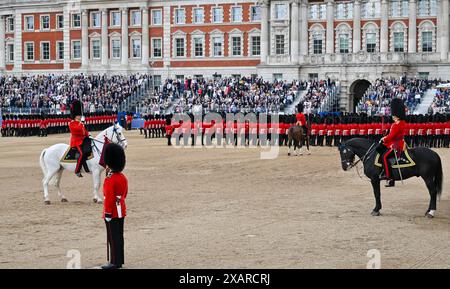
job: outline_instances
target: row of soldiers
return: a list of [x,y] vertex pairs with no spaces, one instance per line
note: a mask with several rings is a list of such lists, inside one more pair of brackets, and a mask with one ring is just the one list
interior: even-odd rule
[[[69,115],[62,114],[58,115],[22,115],[4,114],[2,117],[1,133],[2,137],[27,137],[32,136],[45,137],[51,134],[69,133],[69,129],[68,125],[71,120]],[[88,131],[100,131],[105,129],[117,120],[117,115],[113,113],[104,112],[106,113],[89,113],[84,115],[84,123]]]
[[[271,123],[270,116],[266,123],[246,121],[228,121],[224,120],[220,123],[210,122],[197,122],[193,120],[188,124],[184,124],[181,120],[177,123],[170,122],[170,115],[167,119],[164,130],[161,124],[155,125],[153,130],[160,130],[162,135],[165,130],[169,145],[171,145],[172,135],[177,136],[177,145],[182,138],[186,146],[189,137],[191,145],[197,144],[198,140],[204,145],[205,135],[212,139],[216,138],[222,140],[227,144],[231,142],[237,143],[240,137],[246,145],[265,145],[266,141],[276,141],[281,145],[287,145],[289,128],[296,123],[295,115],[279,115],[279,121],[275,125]],[[331,116],[307,115],[307,126],[310,145],[315,146],[336,146],[349,139],[357,137],[367,138],[378,141],[389,132],[392,122],[389,117],[358,115]],[[437,114],[433,116],[415,115],[408,116],[409,121],[405,129],[405,139],[409,147],[421,146],[438,148],[443,147],[448,148],[450,143],[450,114],[444,115]]]

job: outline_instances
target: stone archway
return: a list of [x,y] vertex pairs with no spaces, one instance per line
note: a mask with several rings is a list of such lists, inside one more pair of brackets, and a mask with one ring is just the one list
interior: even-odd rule
[[367,90],[370,86],[371,84],[368,80],[362,79],[358,79],[351,84],[349,91],[349,111],[354,112],[355,112],[355,110],[356,106]]

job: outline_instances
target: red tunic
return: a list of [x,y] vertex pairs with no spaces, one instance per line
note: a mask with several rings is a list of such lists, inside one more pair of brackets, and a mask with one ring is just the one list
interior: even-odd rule
[[70,122],[69,127],[71,134],[70,147],[75,147],[80,146],[83,142],[84,138],[89,136],[89,134],[82,123],[74,120]]
[[397,123],[393,123],[390,130],[389,134],[384,138],[383,142],[385,146],[389,148],[393,148],[399,150],[403,150],[404,146],[404,134],[406,125],[406,121],[401,120]]
[[296,119],[299,123],[300,121],[300,125],[306,125],[306,119],[304,114],[302,113],[297,113],[296,115]]
[[103,217],[104,219],[106,214],[110,214],[114,218],[119,218],[118,210],[116,204],[117,197],[120,197],[120,202],[122,218],[126,216],[126,207],[125,200],[127,196],[128,190],[128,182],[126,177],[121,173],[113,173],[105,179],[103,187],[104,202]]

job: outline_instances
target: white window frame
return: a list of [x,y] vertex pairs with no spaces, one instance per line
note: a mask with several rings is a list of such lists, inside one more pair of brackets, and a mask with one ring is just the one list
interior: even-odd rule
[[[51,18],[49,14],[44,14],[39,16],[40,25],[38,26],[40,26],[40,30],[43,31],[49,31],[51,28]],[[43,19],[44,17],[48,17],[48,28],[44,28],[44,23]]]
[[[15,24],[14,17],[7,17],[6,20],[6,24],[5,22],[6,28],[6,32],[10,33],[14,32],[15,28]],[[13,29],[12,30],[10,25],[11,25],[10,21],[12,20]]]
[[[323,55],[325,52],[325,36],[326,31],[324,27],[320,24],[314,24],[309,30],[309,54],[314,55]],[[314,53],[314,40],[316,36],[319,37],[319,35],[322,41],[322,45],[321,52],[323,53],[317,54]]]
[[[72,14],[71,15],[71,28],[76,29],[81,29],[81,21],[82,23],[81,14],[79,13],[74,13]],[[78,16],[79,18],[79,24],[77,27],[75,24],[75,16]]]
[[[260,57],[261,55],[261,48],[262,46],[261,41],[261,37],[260,33],[249,33],[248,35],[248,39],[249,45],[248,43],[249,51],[249,56],[254,57]],[[254,54],[253,47],[253,38],[255,37],[259,37],[259,54]]]
[[[243,55],[243,45],[244,47],[243,38],[243,34],[241,33],[230,33],[229,36],[229,57],[242,57]],[[232,41],[234,37],[240,37],[240,54],[238,55],[233,55],[233,41]]]
[[[151,16],[152,20],[151,21],[152,25],[158,26],[162,26],[163,24],[163,10],[161,9],[152,9],[151,12]],[[155,20],[154,13],[155,11],[159,11],[161,16],[160,19],[160,23],[155,23],[154,18]]]
[[[7,41],[5,45],[6,63],[14,63],[15,56],[14,45],[14,41]],[[12,51],[10,48],[12,45]],[[11,55],[13,56],[11,60]]]
[[[122,44],[121,37],[119,36],[113,36],[111,37],[110,38],[110,58],[115,60],[119,60],[121,59],[122,47],[121,48]],[[114,56],[114,51],[113,42],[115,41],[119,41],[118,49],[119,48],[118,56]]]
[[[367,53],[378,53],[380,49],[380,37],[379,32],[380,29],[376,23],[372,22],[367,22],[362,29],[362,51],[366,52]],[[367,52],[367,37],[366,35],[371,33],[375,34],[375,51],[373,52]]]
[[[222,6],[214,6],[212,7],[211,8],[211,23],[216,23],[214,24],[223,23],[224,21],[224,10]],[[214,17],[214,13],[215,9],[220,10],[221,12],[221,17],[220,21],[215,21]]]
[[[191,57],[194,58],[200,58],[205,57],[205,36],[201,34],[192,34],[191,39]],[[202,55],[196,56],[195,39],[200,39],[202,46]]]
[[[280,21],[283,20],[289,20],[289,6],[284,2],[275,2],[273,6],[272,19]],[[286,12],[283,18],[278,18],[277,13],[277,6],[284,6],[286,10],[285,10]]]
[[[101,38],[99,37],[94,37],[90,38],[90,59],[95,60],[100,60],[101,58],[102,49],[101,44]],[[94,52],[94,42],[97,41],[99,42],[99,56],[97,57],[95,57]]]
[[[163,41],[162,37],[152,37],[151,40],[151,58],[156,59],[161,59],[163,56]],[[154,40],[159,40],[160,42],[161,55],[159,56],[155,56],[154,51]]]
[[[56,17],[56,29],[59,30],[65,29],[64,28],[64,15],[62,14],[57,14]],[[62,25],[60,28],[59,25],[59,17],[62,17]]]
[[[173,23],[176,25],[181,25],[186,24],[186,9],[184,8],[175,8],[174,11],[174,19]],[[179,20],[177,16],[178,16],[177,12],[179,11],[183,11],[184,13],[184,18],[182,22],[178,22],[178,20]]]
[[[214,34],[210,34],[210,57],[219,58],[225,57],[224,56],[224,34],[222,33],[212,33]],[[217,38],[221,40],[221,55],[215,55],[214,43],[214,39]]]
[[[131,36],[130,39],[130,48],[131,52],[130,55],[132,59],[141,59],[142,57],[142,37],[140,36]],[[139,40],[139,56],[134,56],[134,52],[133,41],[136,41],[134,40]]]
[[[400,32],[404,33],[403,53],[405,53],[408,51],[408,37],[407,33],[408,29],[404,23],[398,21],[393,23],[390,27],[390,32],[389,51],[394,52],[395,52],[395,48],[394,41],[394,33]],[[397,53],[401,53],[403,52],[396,52]]]
[[[423,20],[418,26],[418,51],[424,53],[431,53],[436,52],[436,36],[437,38],[436,31],[436,26],[432,22],[428,20]],[[431,32],[432,34],[432,51],[423,51],[423,42],[422,38],[423,32]]]
[[[90,27],[93,28],[100,28],[101,26],[101,12],[99,11],[94,11],[90,12]],[[96,27],[94,24],[94,16],[97,15],[98,15],[98,24]]]
[[[261,20],[261,6],[259,5],[251,5],[249,9],[250,9],[249,12],[250,22],[260,22]],[[256,7],[259,7],[259,19],[253,19],[252,9]]]
[[[56,60],[58,61],[62,61],[64,60],[65,48],[64,41],[56,41]],[[60,58],[60,52],[59,47],[60,49],[60,44],[62,44],[62,50],[63,56],[64,57]]]
[[340,37],[341,34],[345,34],[348,35],[348,53],[352,53],[352,49],[353,35],[352,28],[346,23],[340,23],[335,29],[335,53],[342,54],[347,54],[345,53],[341,53],[340,48],[341,48]]
[[[24,24],[24,30],[27,31],[33,31],[35,30],[35,26],[34,15],[25,15],[24,18],[25,21],[24,22],[25,26]],[[28,25],[28,21],[27,21],[28,19],[32,19],[31,24],[32,22],[32,28],[29,28]]]
[[[130,10],[130,26],[133,27],[141,27],[142,25],[142,11],[137,9],[132,9],[134,10]],[[133,14],[135,13],[139,13],[140,17],[139,15],[139,23],[134,23],[134,19]]]
[[[187,57],[187,45],[186,41],[187,39],[186,35],[175,35],[173,39],[173,58],[182,59]],[[177,56],[177,50],[176,43],[177,39],[184,39],[184,56]]]
[[[26,62],[34,62],[35,60],[35,45],[34,41],[28,41],[24,42],[25,51],[25,55],[24,60]],[[31,59],[28,58],[28,45],[31,44],[33,48],[33,58]]]
[[[40,44],[40,61],[43,62],[50,62],[51,60],[51,45],[50,41],[41,41]],[[44,50],[43,48],[44,44],[48,44],[48,54],[49,58],[48,59],[44,59]]]
[[[280,56],[288,54],[288,50],[287,46],[286,39],[285,35],[281,33],[282,34],[276,34],[274,35],[275,43],[275,55],[279,55]],[[283,38],[283,43],[282,50],[283,48],[283,53],[278,53],[278,49],[277,36],[282,36]]]
[[[71,40],[71,59],[74,61],[80,61],[82,57],[82,43],[81,39],[75,39]],[[78,42],[79,42],[80,50],[80,56],[76,58],[75,55],[75,43]]]
[[[111,11],[110,12],[110,27],[121,27],[122,23],[122,14],[120,10],[113,10]],[[113,15],[115,14],[118,13],[119,15],[119,23],[117,24],[114,23],[114,19]]]
[[[203,24],[204,22],[205,17],[204,8],[202,7],[193,7],[192,12],[192,23],[195,24]],[[195,11],[197,10],[202,11],[202,14],[201,21],[196,21],[196,16]]]
[[[243,7],[240,5],[235,5],[230,7],[230,22],[233,23],[242,23],[243,21]],[[240,10],[240,16],[238,18],[240,19],[235,20],[233,19],[234,13],[233,15],[234,8],[239,8]]]

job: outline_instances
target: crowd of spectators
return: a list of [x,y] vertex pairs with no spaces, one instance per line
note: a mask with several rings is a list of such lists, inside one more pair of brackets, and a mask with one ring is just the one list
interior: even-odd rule
[[74,99],[78,99],[83,103],[84,111],[88,112],[117,111],[120,104],[124,101],[131,95],[148,82],[148,75],[143,74],[139,74],[128,76],[86,75],[81,74],[77,75],[46,75],[24,76],[14,76],[12,75],[0,76],[0,107],[5,108],[18,108],[34,110],[40,109],[52,112],[59,112],[63,113],[69,110],[70,104]]
[[442,113],[450,113],[450,104],[449,89],[447,88],[436,89],[436,94],[431,105],[429,111],[427,112],[431,114]]
[[403,99],[408,111],[407,113],[412,113],[420,103],[421,99],[426,91],[428,89],[434,84],[438,84],[438,80],[431,81],[423,79],[400,77],[402,78],[381,78],[376,80],[367,90],[355,108],[357,112],[364,112],[370,115],[381,114],[385,115],[390,113],[390,103],[393,98],[399,98]]
[[[314,80],[307,83],[307,91],[303,99],[302,99],[304,106],[308,113],[318,113],[324,111],[328,111],[332,110],[332,106],[333,104],[331,98],[338,97],[338,86],[335,81],[329,80]],[[329,106],[326,105],[329,104]]]

